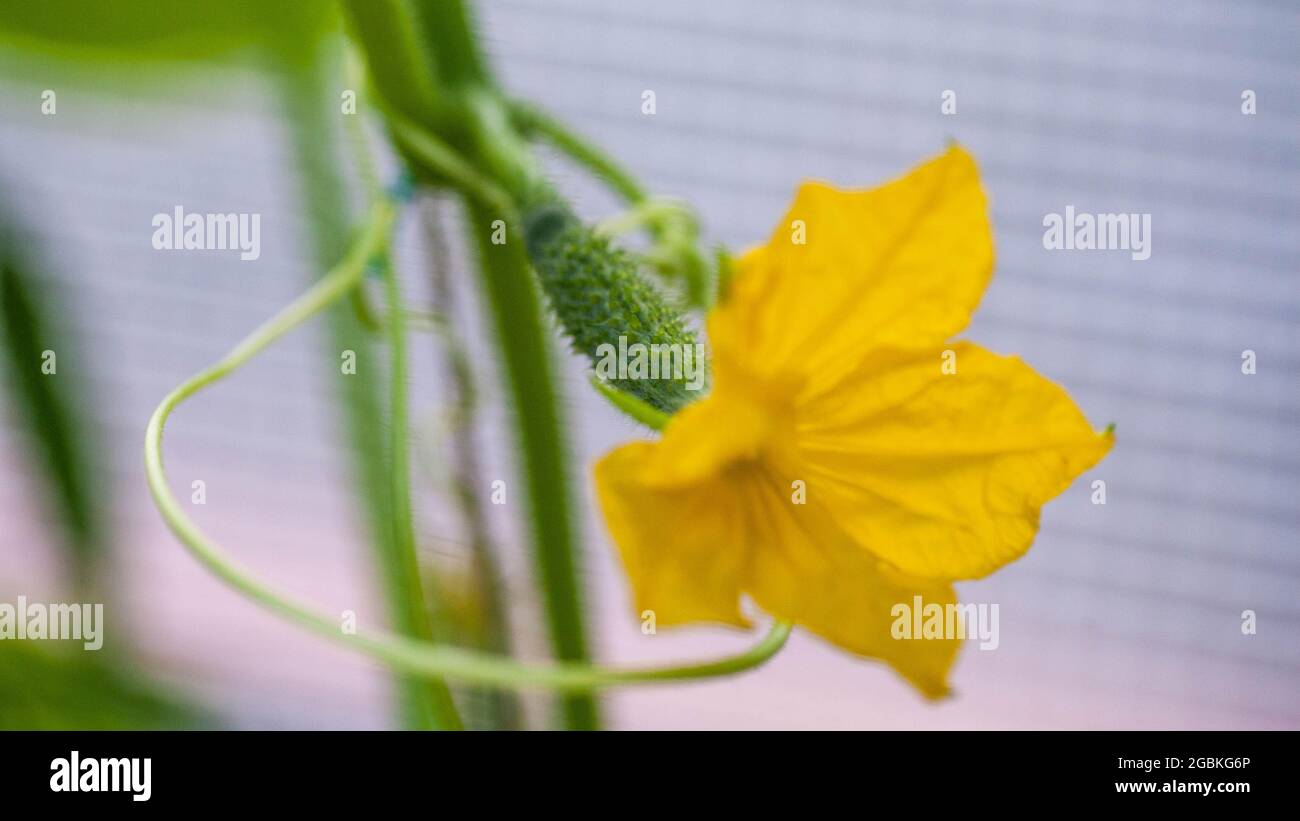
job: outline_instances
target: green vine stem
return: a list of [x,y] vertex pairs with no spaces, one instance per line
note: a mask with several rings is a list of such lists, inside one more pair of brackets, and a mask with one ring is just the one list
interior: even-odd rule
[[[463,330],[456,321],[448,259],[448,244],[443,228],[438,201],[428,196],[419,205],[429,251],[429,266],[433,300],[436,307],[433,326],[440,346],[452,413],[449,469],[472,559],[472,575],[480,626],[475,637],[479,648],[505,656],[512,655],[509,615],[498,550],[489,528],[482,495],[485,484],[475,440],[477,430],[478,390],[470,356],[461,341]],[[469,691],[472,705],[481,703],[488,725],[498,729],[519,729],[522,725],[522,709],[514,693]]]
[[[340,428],[347,448],[358,511],[364,523],[391,629],[419,640],[432,639],[430,617],[420,576],[410,573],[417,560],[399,541],[394,523],[388,443],[383,427],[375,422],[384,416],[382,368],[368,366],[374,346],[355,311],[341,306],[328,312],[328,346],[336,353],[352,349],[362,366],[349,375],[336,374],[332,381],[340,398]],[[298,166],[298,178],[316,270],[330,269],[348,250],[347,193],[337,169],[339,130],[327,104],[336,72],[331,52],[313,47],[303,54],[299,68],[284,75],[282,91],[292,152]],[[402,726],[414,729],[456,729],[462,725],[446,684],[432,677],[398,677],[393,683]],[[348,291],[354,296],[362,290],[354,287]]]
[[562,122],[537,106],[521,101],[511,101],[510,113],[518,128],[527,136],[541,136],[554,147],[604,182],[628,204],[633,205],[644,203],[650,196],[633,175],[628,172],[601,149],[569,128]]
[[[395,551],[394,561],[403,564],[402,577],[409,580],[412,588],[407,600],[412,610],[408,618],[419,626],[417,635],[434,635],[424,599],[414,526],[410,482],[409,453],[409,418],[407,398],[407,324],[402,317],[403,305],[399,278],[385,248],[380,263],[383,275],[388,316],[395,318],[387,324],[390,354],[389,463],[391,518]],[[435,710],[442,720],[456,728],[460,728],[460,719],[451,693],[443,686],[437,689]]]
[[[502,103],[474,33],[470,11],[461,0],[422,0],[411,4],[411,28],[418,29],[441,91],[453,113],[441,119],[435,137],[418,118],[388,115],[387,119],[393,139],[427,181],[449,183],[467,196],[472,244],[479,248],[481,277],[515,413],[514,425],[521,452],[534,564],[540,583],[552,653],[563,662],[585,662],[589,656],[567,454],[564,442],[560,402],[554,381],[550,339],[541,304],[519,236],[519,203],[529,201],[528,193],[544,186],[540,171]],[[587,693],[575,693],[562,701],[565,726],[574,729],[594,729],[599,723],[595,700]],[[496,219],[508,224],[514,240],[501,247],[487,240]],[[393,46],[381,39],[363,36],[362,48],[370,55]],[[389,97],[388,84],[377,79],[382,97]]]
[[370,75],[383,90],[389,106],[408,117],[418,118],[427,124],[435,120],[445,102],[436,90],[436,78],[430,56],[421,49],[418,34],[410,18],[409,10],[404,0],[341,0],[340,4],[351,35],[359,42],[381,44],[378,48],[367,49],[366,59]]
[[[596,349],[587,342],[616,340],[631,322],[633,335],[651,342],[694,344],[657,293],[639,283],[634,262],[576,223],[552,187],[493,76],[474,32],[471,10],[465,0],[413,0],[408,4],[387,3],[386,8],[404,20],[396,27],[422,33],[417,49],[407,37],[389,40],[358,28],[359,43],[370,61],[389,61],[386,50],[397,48],[408,53],[398,61],[407,66],[430,62],[439,99],[437,115],[425,117],[400,105],[409,94],[397,72],[373,75],[393,140],[422,181],[454,187],[467,196],[469,217],[467,226],[480,255],[482,280],[513,404],[530,520],[534,560],[542,590],[552,651],[563,662],[585,661],[588,654],[577,541],[560,402],[554,379],[550,336],[535,282],[540,281],[567,334],[589,358]],[[565,700],[566,725],[574,729],[596,726],[595,703],[582,696]],[[498,246],[487,239],[497,219],[508,227],[509,241]],[[617,297],[616,311],[601,311],[591,301],[604,293]],[[666,409],[684,405],[685,396],[647,397]],[[349,7],[359,12],[362,0],[347,0]],[[632,393],[645,386],[633,382],[624,387]],[[559,230],[536,231],[539,223]]]
[[360,281],[367,264],[386,247],[395,212],[392,202],[377,203],[359,240],[334,270],[235,346],[224,358],[182,383],[162,400],[149,420],[145,437],[144,457],[147,482],[154,501],[167,525],[196,560],[252,601],[312,631],[379,660],[408,675],[435,678],[449,678],[481,686],[517,689],[546,689],[570,693],[584,693],[607,687],[715,677],[743,672],[767,661],[783,647],[792,628],[788,622],[775,622],[765,637],[744,652],[710,661],[654,668],[611,669],[570,662],[535,665],[378,631],[361,630],[347,635],[338,621],[272,588],[234,561],[187,516],[169,486],[163,462],[162,447],[165,424],[177,405],[227,376],[286,333],[348,294]]
[[[493,322],[497,343],[502,354],[514,412],[514,421],[523,462],[535,563],[540,578],[552,650],[558,659],[575,662],[589,657],[571,505],[571,496],[560,404],[556,391],[549,328],[543,321],[542,306],[521,241],[492,244],[490,227],[497,214],[471,201],[468,205],[467,231],[477,248],[484,287]],[[566,698],[562,704],[566,726],[572,729],[594,729],[598,723],[595,701],[581,694]]]
[[[471,215],[469,227],[480,253],[483,286],[488,298],[497,344],[506,365],[506,375],[516,412],[515,426],[522,451],[535,563],[541,581],[552,650],[561,661],[580,662],[589,658],[571,511],[571,500],[558,399],[553,384],[550,344],[528,262],[518,241],[500,246],[488,242],[492,223],[499,218],[517,229],[519,218],[514,199],[491,179],[479,173],[454,148],[403,117],[390,115],[386,120],[395,142],[410,156],[416,167],[463,192]],[[595,702],[586,693],[568,696],[563,703],[565,725],[572,729],[593,729],[599,724]]]
[[411,121],[396,115],[388,115],[387,120],[389,130],[397,144],[409,153],[419,166],[434,170],[448,183],[494,211],[501,218],[511,222],[517,219],[517,210],[510,195],[490,179],[481,174],[454,149]]

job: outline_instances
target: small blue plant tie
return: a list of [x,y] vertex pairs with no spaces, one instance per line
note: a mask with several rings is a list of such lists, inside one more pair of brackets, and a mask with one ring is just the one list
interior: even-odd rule
[[404,166],[393,182],[389,184],[385,192],[388,197],[398,203],[404,203],[409,202],[413,195],[415,188],[415,180]]

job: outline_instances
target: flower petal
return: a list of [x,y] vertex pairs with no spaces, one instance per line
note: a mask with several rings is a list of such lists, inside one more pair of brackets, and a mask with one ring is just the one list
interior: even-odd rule
[[947,693],[946,676],[960,647],[959,641],[936,639],[907,641],[892,638],[893,608],[900,603],[912,604],[914,595],[941,605],[956,601],[949,584],[905,575],[859,549],[817,505],[795,505],[765,471],[753,464],[736,467],[711,480],[688,486],[664,487],[645,483],[656,444],[636,443],[615,450],[596,465],[597,490],[608,527],[619,548],[633,588],[637,611],[654,610],[657,624],[668,626],[703,620],[748,627],[738,605],[741,594],[749,593],[761,608],[858,655],[884,660],[930,698]]
[[933,699],[947,694],[946,678],[962,643],[954,639],[900,639],[893,637],[894,609],[899,604],[913,605],[914,597],[943,606],[957,601],[949,583],[906,575],[858,548],[844,533],[835,528],[825,510],[813,503],[795,505],[774,489],[768,493],[769,505],[764,514],[763,543],[753,545],[746,589],[761,608],[798,625],[855,654],[884,661],[927,696]]
[[619,549],[633,589],[637,613],[654,610],[656,625],[670,626],[695,621],[712,621],[741,626],[749,626],[739,609],[743,568],[746,561],[742,508],[733,487],[718,478],[675,487],[647,483],[661,445],[641,442],[622,446],[603,457],[594,467],[597,494],[611,536]]
[[736,391],[727,390],[715,385],[714,392],[673,415],[653,451],[645,455],[641,478],[646,484],[663,488],[690,485],[719,475],[732,463],[755,460],[777,421],[759,402]]
[[756,365],[768,373],[807,375],[811,388],[831,384],[868,351],[882,347],[925,348],[946,340],[966,326],[991,277],[993,253],[986,203],[973,157],[957,146],[879,189],[846,192],[821,183],[802,184],[791,207],[766,244],[738,258],[730,290],[709,319],[710,338],[717,356]]
[[880,351],[871,356],[839,387],[798,406],[795,438],[808,495],[826,506],[839,523],[863,548],[908,573],[935,579],[981,578],[1025,553],[1037,532],[1040,506],[1066,489],[1078,475],[1098,462],[1113,445],[1111,433],[1097,434],[1063,389],[1042,377],[1017,358],[998,356],[973,344],[952,344],[956,373],[943,374],[941,351]]

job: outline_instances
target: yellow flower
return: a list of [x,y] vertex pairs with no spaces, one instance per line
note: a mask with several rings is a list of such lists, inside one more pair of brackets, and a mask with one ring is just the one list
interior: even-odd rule
[[960,642],[952,639],[900,640],[891,635],[895,604],[955,604],[952,581],[982,577],[1026,553],[1037,531],[1040,508],[1107,453],[1113,436],[1095,432],[1065,391],[1017,359],[949,339],[965,327],[991,277],[994,256],[986,204],[973,158],[954,147],[899,179],[869,191],[842,191],[820,183],[805,183],[767,243],[737,260],[731,286],[707,321],[713,359],[713,392],[672,418],[659,441],[627,444],[606,455],[594,468],[599,501],[632,583],[638,611],[653,610],[660,626],[707,620],[746,627],[739,605],[741,597],[856,654],[884,660],[929,697],[941,696]]

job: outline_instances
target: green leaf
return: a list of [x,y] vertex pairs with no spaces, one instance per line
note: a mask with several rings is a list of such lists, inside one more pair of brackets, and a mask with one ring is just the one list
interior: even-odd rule
[[139,679],[101,652],[87,652],[75,642],[68,648],[61,642],[10,641],[0,641],[0,730],[115,730],[190,729],[209,726],[211,719]]
[[108,482],[100,481],[95,455],[100,450],[85,410],[93,405],[83,399],[90,372],[81,346],[70,330],[56,319],[65,313],[50,281],[41,282],[13,238],[17,232],[0,222],[0,357],[3,361],[4,393],[21,425],[33,473],[42,481],[50,512],[63,525],[68,560],[79,585],[90,584],[105,543],[101,511]]
[[141,60],[204,61],[251,46],[293,53],[311,42],[337,20],[334,4],[323,0],[296,0],[292,2],[268,2],[264,0],[131,0],[127,2],[86,2],[82,0],[41,0],[37,2],[8,3],[0,23],[0,40],[52,51],[85,60]]

